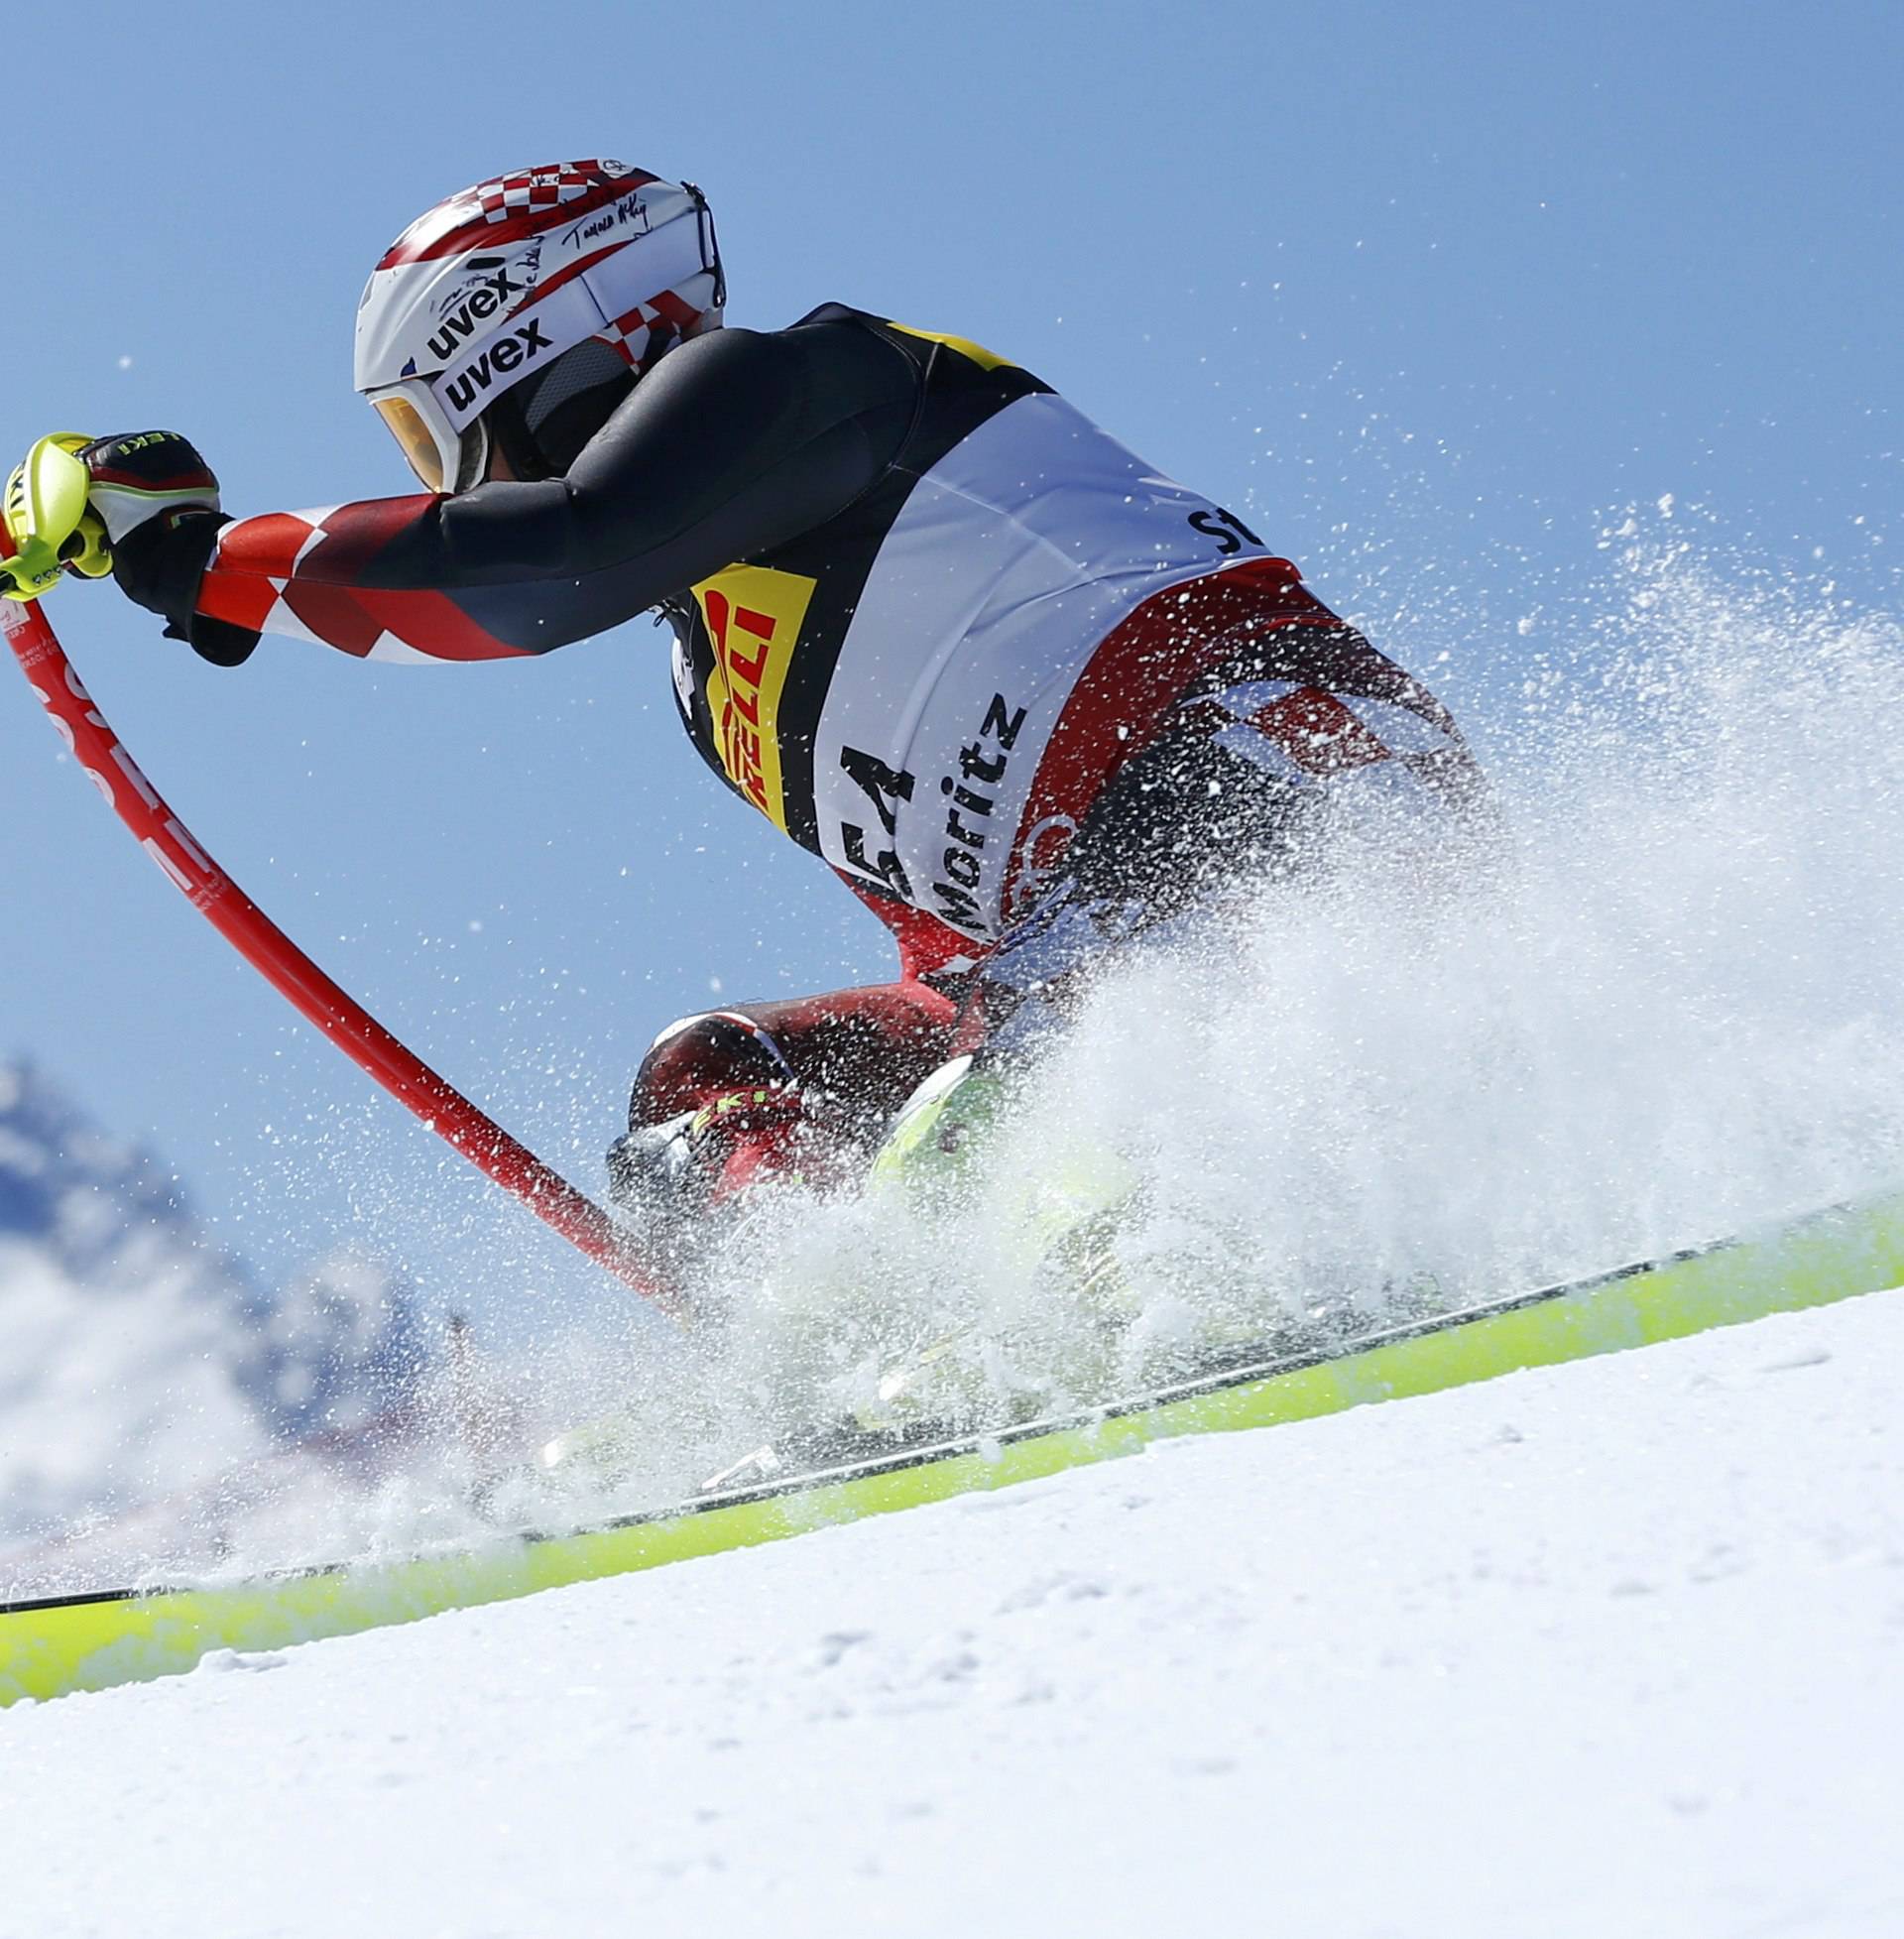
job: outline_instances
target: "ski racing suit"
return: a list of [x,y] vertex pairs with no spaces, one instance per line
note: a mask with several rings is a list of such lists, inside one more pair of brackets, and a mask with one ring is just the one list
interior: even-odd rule
[[1321,604],[1238,515],[1143,464],[1031,374],[976,345],[829,303],[779,332],[722,328],[673,348],[624,401],[563,477],[181,527],[120,580],[209,660],[236,665],[268,630],[385,662],[467,662],[544,653],[658,607],[674,626],[673,688],[683,724],[709,768],[743,801],[829,865],[894,934],[902,974],[890,985],[711,1012],[670,1025],[646,1057],[611,1165],[626,1196],[658,1175],[716,1196],[775,1168],[868,1150],[913,1086],[955,1050],[1009,1037],[1027,996],[1049,1002],[1129,938],[1232,877],[1240,860],[1287,841],[1311,803],[1343,776],[1382,765],[1385,781],[1455,803],[1474,795],[1479,776],[1453,721],[1434,696]]

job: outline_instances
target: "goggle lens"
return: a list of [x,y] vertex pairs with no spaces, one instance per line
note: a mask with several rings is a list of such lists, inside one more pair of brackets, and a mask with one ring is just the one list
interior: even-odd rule
[[444,489],[444,475],[441,455],[421,416],[410,401],[400,396],[387,396],[371,399],[373,406],[399,443],[408,461],[426,491],[441,494]]

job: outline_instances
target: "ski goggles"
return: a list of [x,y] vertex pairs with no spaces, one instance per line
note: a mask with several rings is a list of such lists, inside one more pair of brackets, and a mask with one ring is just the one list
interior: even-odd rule
[[[395,437],[408,462],[426,491],[432,494],[466,490],[480,481],[480,475],[465,479],[466,470],[487,470],[487,439],[476,425],[477,436],[470,438],[452,433],[445,439],[427,395],[427,388],[418,379],[369,398],[369,402]],[[480,452],[471,451],[476,464],[465,463],[465,446],[481,446]]]
[[711,215],[699,190],[688,185],[689,206],[683,214],[577,274],[534,294],[511,313],[503,326],[467,346],[458,359],[430,376],[414,376],[366,394],[429,493],[463,492],[482,482],[488,467],[490,440],[481,419],[484,411],[525,378],[544,370],[590,336],[621,337],[645,305],[705,274],[714,281],[707,308],[718,309],[726,294]]
[[[544,371],[580,343],[613,327],[613,315],[604,316],[604,299],[615,302],[614,279],[591,271],[531,299],[495,329],[466,346],[456,360],[429,376],[412,376],[367,395],[426,490],[435,493],[461,493],[484,481],[491,442],[482,421],[485,412],[518,384]],[[651,276],[668,273],[679,259],[679,250],[649,255],[640,269],[638,284],[652,300]],[[691,239],[686,274],[699,272],[699,254]],[[619,281],[636,282],[625,270]]]

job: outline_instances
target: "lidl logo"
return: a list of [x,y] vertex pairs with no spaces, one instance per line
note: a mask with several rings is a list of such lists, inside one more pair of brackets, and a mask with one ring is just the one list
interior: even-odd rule
[[786,828],[777,722],[779,702],[816,581],[810,577],[761,566],[735,565],[693,587],[713,647],[713,664],[705,689],[722,765],[735,786],[783,832]]

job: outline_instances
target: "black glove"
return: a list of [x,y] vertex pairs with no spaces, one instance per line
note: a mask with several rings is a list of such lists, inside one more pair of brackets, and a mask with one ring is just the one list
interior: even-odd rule
[[719,1159],[698,1122],[703,1114],[690,1110],[662,1124],[634,1126],[610,1148],[607,1155],[611,1203],[638,1223],[695,1215],[705,1209],[719,1171]]
[[763,1167],[770,1172],[787,1169],[780,1157],[806,1121],[802,1096],[795,1088],[774,1085],[725,1093],[659,1124],[634,1123],[607,1152],[611,1203],[649,1248],[665,1272],[677,1278],[691,1272],[744,1206],[751,1165],[740,1181],[730,1181],[729,1162],[748,1148],[776,1154]]
[[87,501],[104,522],[112,544],[114,576],[122,591],[138,605],[167,618],[166,636],[187,641],[201,657],[223,667],[241,664],[257,646],[259,634],[194,611],[200,581],[219,530],[229,519],[220,510],[217,478],[187,439],[170,431],[149,431],[95,439],[78,453],[93,478]]

